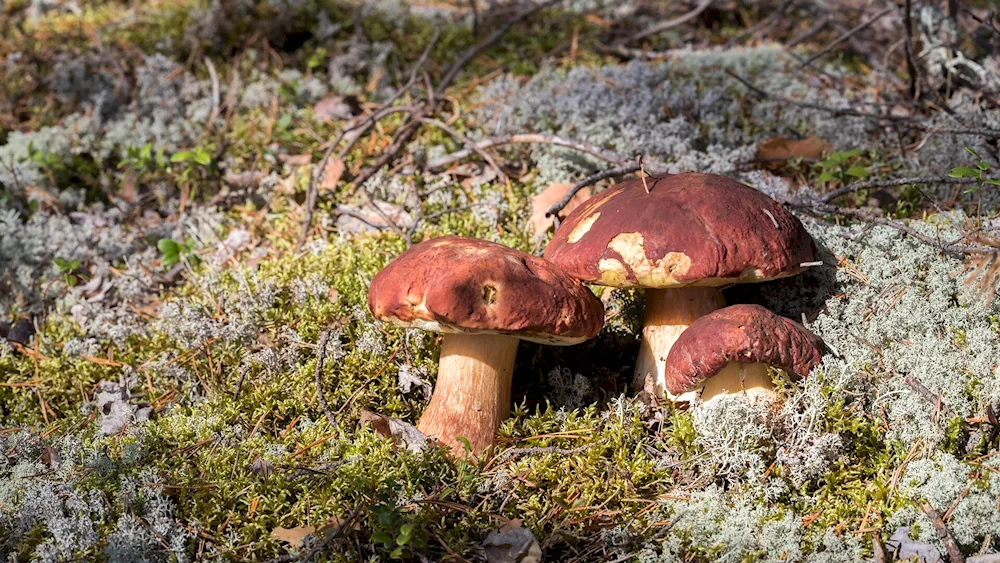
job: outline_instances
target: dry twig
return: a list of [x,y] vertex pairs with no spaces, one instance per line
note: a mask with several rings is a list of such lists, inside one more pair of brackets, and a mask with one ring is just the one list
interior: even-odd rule
[[642,165],[638,163],[634,163],[623,166],[602,171],[589,176],[581,180],[574,185],[560,201],[555,204],[546,212],[545,216],[548,217],[556,215],[564,209],[575,195],[582,189],[602,180],[635,172],[639,170]]
[[644,38],[667,30],[676,27],[694,19],[709,7],[714,0],[701,0],[701,2],[692,10],[676,18],[659,23],[629,37],[621,43],[627,43],[640,40]]
[[317,394],[320,403],[329,423],[333,427],[337,426],[336,419],[324,395],[324,391],[322,383],[322,370],[330,334],[330,330],[323,330],[320,334],[317,346],[317,361],[314,376]]
[[931,521],[939,537],[945,546],[951,563],[965,563],[965,558],[957,544],[950,534],[942,519],[935,509],[927,502],[920,503],[920,508]]

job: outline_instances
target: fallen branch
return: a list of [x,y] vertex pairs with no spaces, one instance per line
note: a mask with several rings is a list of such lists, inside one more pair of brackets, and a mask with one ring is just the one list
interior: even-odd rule
[[939,538],[945,545],[951,563],[965,563],[965,558],[957,544],[950,534],[946,526],[938,513],[929,503],[924,502],[920,504],[920,508],[931,521],[936,531]]
[[578,182],[574,185],[560,201],[556,203],[546,212],[545,216],[548,217],[556,215],[565,208],[573,197],[582,189],[602,180],[635,172],[641,169],[643,165],[637,162],[632,164],[599,172],[589,176]]
[[477,151],[493,147],[510,144],[548,144],[576,150],[590,155],[607,162],[620,166],[626,165],[631,160],[614,152],[584,141],[580,141],[549,134],[513,134],[488,138],[476,142],[472,147],[452,153],[428,162],[426,168],[433,170],[440,169],[458,162]]
[[514,448],[499,453],[494,459],[494,463],[501,463],[512,457],[528,455],[532,455],[555,454],[564,456],[580,453],[592,447],[595,444],[588,444],[580,447],[570,449],[554,447],[536,447]]
[[895,5],[886,8],[875,15],[871,18],[861,23],[840,35],[829,44],[818,52],[801,63],[802,67],[807,66],[833,49],[837,45],[868,27],[889,13],[896,9]]
[[879,180],[868,180],[853,182],[842,187],[829,192],[821,197],[820,201],[827,203],[843,195],[867,189],[877,188],[894,187],[915,184],[950,184],[954,185],[975,184],[980,180],[973,178],[929,177],[912,177],[910,178],[903,178]]
[[501,182],[506,182],[506,175],[493,157],[483,149],[478,148],[475,143],[453,128],[437,119],[429,118],[421,118],[423,123],[437,127],[451,136],[460,143],[469,148],[481,156],[496,173]]
[[627,43],[640,40],[644,38],[667,30],[676,27],[694,19],[704,11],[712,4],[714,0],[702,0],[694,9],[676,18],[659,23],[629,37],[621,43]]
[[337,426],[336,419],[328,403],[325,398],[321,375],[328,342],[330,334],[329,330],[323,330],[320,334],[318,343],[317,360],[314,376],[317,394],[320,403],[329,423],[333,427]]
[[956,243],[947,243],[921,233],[901,222],[870,213],[860,209],[850,208],[833,205],[814,199],[782,197],[775,198],[784,205],[815,212],[850,217],[874,224],[878,224],[892,228],[910,236],[919,241],[936,248],[943,252],[960,256],[985,254],[992,251],[982,246],[961,245]]
[[929,402],[935,406],[935,411],[944,411],[949,418],[953,418],[955,414],[954,410],[945,403],[940,395],[934,393],[920,382],[911,376],[906,376],[903,381]]

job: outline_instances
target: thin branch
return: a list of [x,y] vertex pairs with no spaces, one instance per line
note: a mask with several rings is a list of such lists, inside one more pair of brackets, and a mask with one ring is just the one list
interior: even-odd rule
[[403,112],[413,113],[417,106],[392,106],[396,101],[416,83],[419,71],[426,62],[433,48],[438,42],[441,32],[440,28],[436,28],[435,32],[430,41],[412,68],[407,83],[395,92],[382,108],[360,123],[341,131],[331,143],[325,152],[317,171],[311,175],[306,198],[306,211],[300,236],[296,246],[296,252],[300,251],[304,244],[311,226],[315,208],[318,198],[318,188],[333,152],[348,133],[357,131],[348,141],[347,145],[340,151],[339,157],[343,158],[353,147],[357,140],[367,133],[379,120],[394,113]]
[[478,149],[484,149],[507,144],[549,144],[572,149],[589,154],[599,159],[622,167],[630,160],[614,152],[586,142],[548,134],[513,134],[488,138],[477,142],[474,147],[461,150],[428,162],[426,167],[431,170],[443,168],[460,161],[469,156]]
[[805,31],[791,39],[785,46],[785,49],[791,50],[790,49],[814,36],[818,33],[830,23],[830,19],[829,16],[823,16],[822,18]]
[[545,216],[550,217],[556,215],[564,209],[575,195],[582,189],[605,179],[632,173],[641,169],[642,165],[638,162],[621,167],[605,170],[586,177],[575,184],[560,201],[556,203],[546,212]]
[[478,148],[474,142],[469,139],[464,135],[440,120],[425,117],[420,120],[424,123],[436,127],[447,133],[459,142],[472,150],[481,156],[496,173],[501,182],[506,182],[506,175],[493,157],[483,149]]
[[925,386],[922,383],[911,376],[906,376],[903,381],[935,407],[935,411],[943,411],[947,415],[949,419],[955,416],[955,411],[945,403],[940,395],[936,394]]
[[815,212],[850,217],[870,223],[877,224],[889,227],[908,235],[921,242],[947,253],[961,256],[982,254],[990,251],[984,247],[944,243],[939,240],[921,233],[901,222],[893,220],[858,209],[838,206],[825,203],[815,199],[783,197],[779,196],[778,201],[787,206],[808,210]]
[[561,456],[577,454],[591,448],[595,444],[589,444],[580,447],[569,449],[554,447],[536,447],[514,448],[506,450],[498,454],[494,460],[495,463],[500,463],[512,457],[530,455],[556,454]]
[[913,48],[912,11],[911,0],[904,0],[904,19],[905,35],[904,50],[907,67],[910,99],[914,101],[918,99],[919,95],[918,86],[918,73],[914,58]]
[[477,4],[477,0],[469,0],[471,10],[473,19],[472,26],[472,31],[473,37],[478,37],[479,33],[479,16]]
[[880,180],[868,180],[853,182],[842,187],[829,192],[821,197],[820,201],[827,203],[843,195],[867,189],[876,188],[894,187],[915,184],[974,184],[979,181],[975,178],[930,177],[912,177],[910,178],[904,178]]
[[833,49],[837,45],[851,37],[855,34],[863,30],[897,8],[894,5],[881,11],[871,18],[840,35],[832,42],[825,47],[820,51],[802,62],[800,66],[807,66]]
[[324,395],[324,389],[322,383],[322,370],[327,348],[327,344],[330,334],[330,330],[323,330],[319,336],[317,355],[317,361],[314,376],[317,394],[320,403],[331,427],[337,427],[336,419]]
[[448,88],[468,62],[484,50],[496,43],[512,28],[519,23],[527,19],[539,11],[552,6],[563,0],[549,0],[524,11],[510,20],[483,41],[467,49],[449,69],[439,83],[434,92],[440,96]]
[[946,526],[937,511],[927,502],[920,503],[920,508],[931,521],[936,531],[939,538],[945,546],[951,563],[965,563],[965,558],[957,544],[950,534]]
[[629,37],[621,43],[627,43],[640,40],[644,38],[667,30],[676,27],[694,19],[704,11],[712,4],[714,0],[702,0],[694,9],[676,18],[659,23]]
[[[768,99],[808,109],[828,112],[833,117],[848,116],[866,118],[879,121],[896,122],[914,122],[916,118],[908,116],[903,116],[888,114],[876,114],[869,112],[861,112],[848,107],[834,107],[810,102],[806,102],[783,96],[770,93],[756,86],[746,79],[729,69],[723,69],[724,72],[745,86],[754,94],[762,99]],[[860,104],[878,107],[882,107],[882,104],[871,102]]]
[[219,114],[221,101],[220,94],[220,89],[218,76],[214,65],[210,58],[206,57],[205,56],[204,61],[210,76],[211,81],[212,103],[212,110],[208,121],[212,123]]

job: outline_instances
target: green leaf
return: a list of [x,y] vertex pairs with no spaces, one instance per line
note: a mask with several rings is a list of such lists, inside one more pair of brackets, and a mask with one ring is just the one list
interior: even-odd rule
[[448,496],[454,492],[456,490],[452,487],[447,487],[441,491],[437,497],[441,500],[446,500]]
[[978,160],[982,160],[982,157],[973,149],[971,147],[965,146],[965,150],[971,154],[972,156]]
[[287,129],[291,123],[292,115],[288,113],[281,116],[277,122],[277,128],[282,131],[287,130]]
[[407,538],[411,536],[415,526],[413,523],[406,523],[401,525],[399,531],[399,536],[403,537],[403,536],[407,537]]
[[821,182],[827,182],[832,180],[836,178],[836,177],[833,172],[829,171],[826,171],[819,176],[818,180]]
[[206,151],[200,148],[197,148],[194,157],[194,161],[199,164],[203,166],[208,166],[211,162],[211,155]]
[[982,161],[977,162],[976,167],[980,170],[985,171],[989,170],[990,166],[989,162],[984,161],[980,160]]
[[858,165],[854,165],[847,169],[845,173],[846,175],[858,178],[864,178],[868,176],[868,171],[862,166]]
[[968,167],[963,167],[961,166],[953,168],[951,172],[949,173],[949,177],[955,178],[972,177],[978,176],[979,172],[978,170]]
[[400,545],[400,547],[397,547],[390,552],[390,558],[395,559],[401,559],[403,556],[403,549]]
[[175,254],[179,253],[179,247],[177,243],[171,239],[167,238],[161,238],[157,243],[157,248],[164,254]]
[[170,162],[174,163],[187,161],[192,159],[195,154],[190,151],[181,151],[173,154],[170,159]]
[[470,441],[466,438],[461,436],[457,436],[456,440],[462,443],[466,451],[471,452],[472,450],[471,444]]
[[1000,185],[1000,179],[988,179],[984,181],[985,184],[994,185]]
[[61,258],[54,258],[53,262],[61,271],[65,272],[70,270],[69,263],[65,260]]
[[837,160],[831,158],[822,161],[818,164],[823,168],[837,168],[840,166],[841,162]]
[[383,531],[377,531],[372,534],[373,540],[387,545],[393,543],[393,538],[387,533]]
[[152,148],[153,148],[151,143],[146,143],[148,144],[143,145],[139,151],[139,156],[143,159],[147,159],[151,158],[152,154]]

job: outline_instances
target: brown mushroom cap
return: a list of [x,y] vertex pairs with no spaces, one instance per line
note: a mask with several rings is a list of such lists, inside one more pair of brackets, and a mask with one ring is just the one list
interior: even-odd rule
[[683,332],[671,348],[666,360],[665,375],[665,386],[671,393],[678,394],[696,389],[731,362],[748,364],[763,363],[805,378],[820,361],[825,348],[821,339],[803,326],[789,319],[777,315],[758,305],[733,305],[715,311],[698,319]]
[[415,327],[442,333],[475,333],[504,334],[542,343],[564,345],[575,344],[596,336],[603,326],[604,312],[601,302],[583,285],[544,259],[488,241],[446,235],[417,244],[401,254],[375,276],[369,289],[368,303],[374,317],[405,327]]
[[556,232],[545,251],[546,258],[577,279],[613,287],[667,288],[690,285],[719,286],[743,282],[756,282],[793,275],[804,270],[803,263],[815,261],[817,253],[813,240],[796,217],[767,195],[727,177],[711,174],[686,173],[645,178],[625,181],[594,196],[569,215]]

